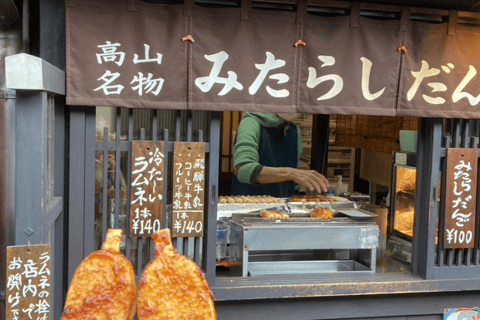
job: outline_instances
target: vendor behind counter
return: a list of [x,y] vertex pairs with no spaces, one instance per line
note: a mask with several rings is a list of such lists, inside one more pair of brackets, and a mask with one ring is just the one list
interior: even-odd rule
[[269,195],[277,197],[288,197],[294,194],[296,185],[304,186],[307,190],[319,192],[326,192],[329,185],[328,180],[321,174],[313,170],[305,170],[297,169],[298,163],[303,150],[302,146],[300,129],[292,121],[298,118],[300,114],[277,113],[279,114],[265,113],[245,112],[237,130],[233,155],[234,167],[234,175],[232,183],[232,195]]

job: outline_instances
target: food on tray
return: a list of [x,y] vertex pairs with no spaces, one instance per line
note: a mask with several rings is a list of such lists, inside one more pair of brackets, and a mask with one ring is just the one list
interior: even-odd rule
[[218,199],[218,203],[221,204],[238,204],[259,203],[282,203],[283,201],[282,199],[271,196],[265,195],[259,195],[255,196],[219,196]]
[[119,229],[110,229],[107,233],[106,240],[101,249],[90,254],[81,262],[75,272],[67,294],[64,310],[61,319],[110,319],[129,320],[133,319],[135,312],[136,289],[134,271],[132,265],[120,252],[120,244],[123,232]]
[[172,246],[169,229],[164,229],[156,232],[152,235],[155,245],[155,258],[147,264],[139,280],[137,302],[137,314],[139,320],[178,319],[216,319],[216,313],[214,308],[213,297],[200,269],[194,262],[177,253]]
[[289,219],[289,215],[285,213],[278,211],[271,211],[263,210],[260,212],[260,216],[264,218],[275,220],[280,219]]
[[291,196],[289,199],[290,202],[337,202],[337,200],[331,197],[321,196],[294,195],[295,196]]
[[333,213],[330,209],[318,207],[316,208],[310,212],[310,217],[315,218],[325,219],[329,219],[333,218]]

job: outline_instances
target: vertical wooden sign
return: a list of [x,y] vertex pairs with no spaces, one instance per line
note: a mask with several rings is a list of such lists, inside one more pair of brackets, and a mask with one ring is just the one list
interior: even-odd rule
[[444,248],[473,248],[475,236],[476,197],[477,163],[478,160],[477,149],[471,149],[449,148],[447,151],[446,190],[444,219],[445,217],[444,244]]
[[7,264],[6,268],[7,272],[6,301],[6,319],[16,320],[19,319],[50,319],[50,312],[51,258],[51,252],[50,245],[30,245],[28,246],[15,246],[7,247]]
[[132,141],[131,176],[130,217],[130,237],[149,237],[153,233],[160,230],[163,210],[163,190],[164,168],[164,141]]
[[174,147],[173,201],[172,220],[172,237],[199,237],[203,236],[204,225],[204,196],[205,174],[205,144],[198,142],[175,142]]

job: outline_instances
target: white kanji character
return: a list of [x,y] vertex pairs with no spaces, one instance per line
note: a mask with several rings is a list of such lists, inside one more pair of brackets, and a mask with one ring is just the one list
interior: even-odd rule
[[462,198],[461,197],[457,197],[459,198],[452,200],[453,204],[452,208],[455,208],[459,206],[462,202]]
[[37,263],[30,259],[29,259],[25,265],[24,266],[24,271],[21,273],[26,276],[24,277],[26,278],[33,278],[37,276],[38,274],[37,269],[38,271]]
[[[313,89],[319,84],[326,81],[333,81],[334,83],[332,87],[329,92],[316,99],[319,100],[326,100],[331,99],[338,95],[343,89],[343,79],[339,75],[333,74],[325,75],[317,78],[317,73],[315,68],[309,67],[308,69],[309,71],[307,83],[307,87]],[[323,62],[321,68],[329,66],[333,66],[335,63],[335,58],[332,56],[325,56],[319,55],[318,59]]]
[[179,200],[175,200],[173,203],[173,209],[182,209],[181,204],[181,202]]
[[174,198],[178,198],[177,199],[182,197],[182,193],[178,192],[177,191],[174,195]]
[[49,309],[50,307],[49,303],[44,299],[41,299],[36,305],[35,313],[40,314],[44,314],[49,313]]
[[19,320],[19,311],[18,309],[15,309],[11,310],[12,315],[12,319],[10,320]]
[[189,216],[186,212],[182,212],[180,216],[182,219],[186,219],[190,217]]
[[[155,195],[149,194],[148,197],[149,202],[151,203],[155,202],[155,201],[157,198],[157,196]],[[152,191],[155,192],[155,190]]]
[[191,204],[187,201],[185,201],[184,204],[184,209],[186,210],[191,209]]
[[150,47],[148,44],[144,44],[145,54],[145,59],[139,59],[137,54],[134,54],[134,58],[133,60],[134,64],[145,63],[152,62],[156,62],[159,64],[161,64],[162,60],[162,54],[158,53],[157,54],[157,58],[150,58],[149,55]]
[[229,56],[224,50],[220,52],[215,54],[209,55],[203,55],[207,60],[214,63],[211,71],[209,75],[205,77],[200,77],[195,80],[195,84],[201,91],[205,93],[210,91],[215,83],[224,84],[223,88],[218,94],[220,97],[228,93],[234,88],[240,91],[243,90],[243,86],[237,81],[237,77],[236,73],[232,71],[228,71],[228,78],[219,77],[220,72],[225,62]]
[[154,177],[155,177],[157,181],[163,181],[163,177],[162,179],[161,174],[163,173],[155,168],[152,168],[148,173],[150,174],[149,181],[152,181]]
[[193,200],[193,206],[195,209],[201,206],[203,206],[202,202],[201,204],[201,200],[198,196],[198,194]]
[[446,230],[447,232],[447,240],[449,244],[452,242],[453,238],[453,231],[454,233],[455,229],[448,229]]
[[461,210],[457,209],[452,213],[452,219],[458,220],[456,221],[456,225],[459,227],[464,227],[464,223],[469,221],[469,219],[472,214],[473,213],[465,214],[458,212]]
[[146,219],[146,218],[151,217],[151,215],[150,210],[149,210],[146,208],[144,208],[141,212],[141,216]]
[[[441,72],[438,68],[433,68],[429,69],[429,65],[426,61],[422,60],[422,65],[420,71],[416,72],[411,70],[411,72],[415,79],[414,83],[407,93],[407,100],[410,101],[413,99],[421,84],[423,79],[437,75]],[[423,97],[426,102],[433,104],[441,104],[445,103],[446,99],[439,97],[431,97],[425,94],[424,93]],[[448,90],[444,83],[437,82],[433,82],[428,84],[433,89],[432,92],[442,92]]]
[[200,172],[194,172],[194,174],[193,181],[200,182],[204,180],[204,174],[201,170]]
[[[122,44],[116,43],[112,44],[110,41],[106,41],[106,45],[98,45],[97,47],[102,49],[103,53],[99,54],[99,53],[96,54],[97,58],[97,62],[102,65],[102,59],[106,62],[113,62],[120,66],[122,65],[125,57],[125,53],[123,52],[116,52],[117,48]],[[116,61],[117,59],[118,57],[118,61]]]
[[163,161],[164,156],[165,155],[161,153],[158,148],[156,148],[155,153],[150,152],[149,155],[151,156],[149,160],[149,163],[151,164],[153,160],[158,167]]
[[39,259],[41,260],[45,260],[43,261],[41,262],[43,263],[48,263],[46,262],[50,261],[50,257],[48,252],[44,252],[40,255]]
[[30,320],[31,318],[32,320],[32,315],[30,314],[34,311],[35,307],[35,306],[32,302],[27,309],[22,309],[23,313],[27,313]]
[[136,167],[140,167],[142,168],[133,171],[132,174],[133,175],[144,172],[147,168],[148,166],[148,162],[145,157],[136,157],[135,160],[134,166]]
[[7,285],[7,289],[11,291],[12,290],[20,290],[20,288],[22,285],[22,277],[20,273],[16,273],[18,274],[10,275],[8,278]]
[[467,170],[465,171],[471,171],[472,169],[471,164],[469,161],[467,165],[464,160],[460,160],[460,163],[455,166],[454,169],[458,170],[465,169]]
[[50,287],[50,283],[49,285],[47,276],[42,276],[40,280],[38,285],[37,286],[43,290],[47,287]]
[[362,62],[362,79],[361,83],[362,93],[365,99],[371,101],[375,100],[383,94],[386,88],[385,87],[379,91],[375,93],[374,94],[370,93],[369,87],[371,70],[372,66],[372,62],[368,59],[364,57],[359,58]]
[[198,194],[204,190],[200,184],[195,184],[194,189],[193,191],[197,193]]
[[200,168],[201,169],[205,169],[204,159],[196,159],[196,161],[194,165],[194,169]]
[[[148,181],[147,177],[143,177],[143,175],[144,174],[139,174],[134,180],[131,185],[134,187],[142,185],[149,185],[149,179]],[[143,178],[143,181],[142,179]]]
[[117,72],[113,73],[110,70],[106,70],[106,71],[101,77],[96,80],[98,81],[102,80],[102,81],[106,82],[92,91],[94,91],[103,90],[104,94],[108,96],[108,95],[113,94],[120,94],[125,86],[119,84],[117,85],[111,85],[116,79],[120,77],[120,73]]
[[[264,64],[255,64],[256,68],[260,70],[260,72],[257,77],[249,88],[249,94],[252,95],[256,94],[262,84],[270,71],[282,67],[286,65],[285,60],[280,59],[276,60],[274,55],[270,52],[266,51],[266,60]],[[289,91],[285,89],[279,90],[275,90],[267,85],[266,88],[267,92],[273,97],[278,98],[284,98],[289,96]],[[289,82],[289,76],[284,73],[279,73],[270,75],[269,79],[276,80],[278,84],[283,84]]]
[[134,232],[134,234],[137,234],[137,232],[139,228],[139,220],[137,219],[132,219],[132,228]]
[[183,166],[182,163],[176,163],[175,165],[179,166],[175,174],[177,175],[175,176],[179,176],[183,175],[183,172],[181,170]]
[[462,99],[463,98],[467,98],[470,104],[471,105],[473,106],[477,105],[480,101],[480,94],[476,97],[475,97],[469,93],[465,92],[462,92],[471,80],[476,76],[477,72],[474,66],[470,65],[469,66],[469,70],[465,76],[457,87],[454,91],[452,95],[452,101],[455,103]]
[[186,192],[184,196],[187,200],[191,198],[193,196],[188,192]]
[[463,194],[463,190],[459,191],[457,189],[457,183],[458,182],[454,181],[454,188],[453,192],[455,196],[459,196]]
[[174,223],[174,227],[172,227],[176,230],[177,234],[180,230],[181,228],[182,230],[182,224],[180,220],[176,220]]
[[35,297],[37,293],[37,289],[36,285],[32,284],[32,279],[28,279],[28,284],[24,285],[23,289],[22,294],[24,298],[26,297],[27,293],[31,292],[32,296]]
[[136,189],[137,191],[133,194],[138,197],[133,201],[132,200],[131,204],[135,204],[135,203],[139,202],[140,206],[142,206],[144,201],[145,201],[146,203],[147,199],[145,196],[145,190],[139,187],[137,187]]
[[187,187],[187,191],[191,190],[190,189],[191,184],[192,186],[192,181],[188,179],[186,179],[185,178],[184,183]]
[[21,269],[22,263],[23,263],[21,259],[16,257],[14,257],[12,261],[10,263],[8,268],[10,269],[8,270],[16,270]]
[[142,72],[138,72],[138,76],[135,75],[133,79],[130,84],[133,84],[138,82],[138,85],[134,86],[132,86],[132,90],[137,91],[138,91],[139,96],[142,96],[144,91],[147,93],[151,92],[156,96],[160,93],[163,86],[164,80],[163,78],[152,79],[153,75],[154,74],[148,73],[148,74],[146,78],[144,76]]
[[8,303],[10,304],[10,308],[13,308],[18,305],[21,297],[19,294],[19,292],[15,292],[15,296],[12,296],[12,294],[9,294],[8,299]]

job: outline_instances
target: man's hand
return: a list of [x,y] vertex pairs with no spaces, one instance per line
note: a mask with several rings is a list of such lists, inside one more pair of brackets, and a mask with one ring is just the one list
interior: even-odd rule
[[310,170],[292,169],[290,174],[291,180],[300,185],[306,188],[310,191],[315,191],[320,194],[322,191],[326,192],[328,191],[329,181],[321,174],[314,170]]
[[292,168],[282,167],[278,168],[274,167],[263,167],[258,176],[255,182],[261,184],[277,183],[289,181],[293,181],[298,184],[306,188],[310,191],[315,191],[318,193],[327,192],[329,184],[328,180],[321,174],[313,170],[304,170]]

